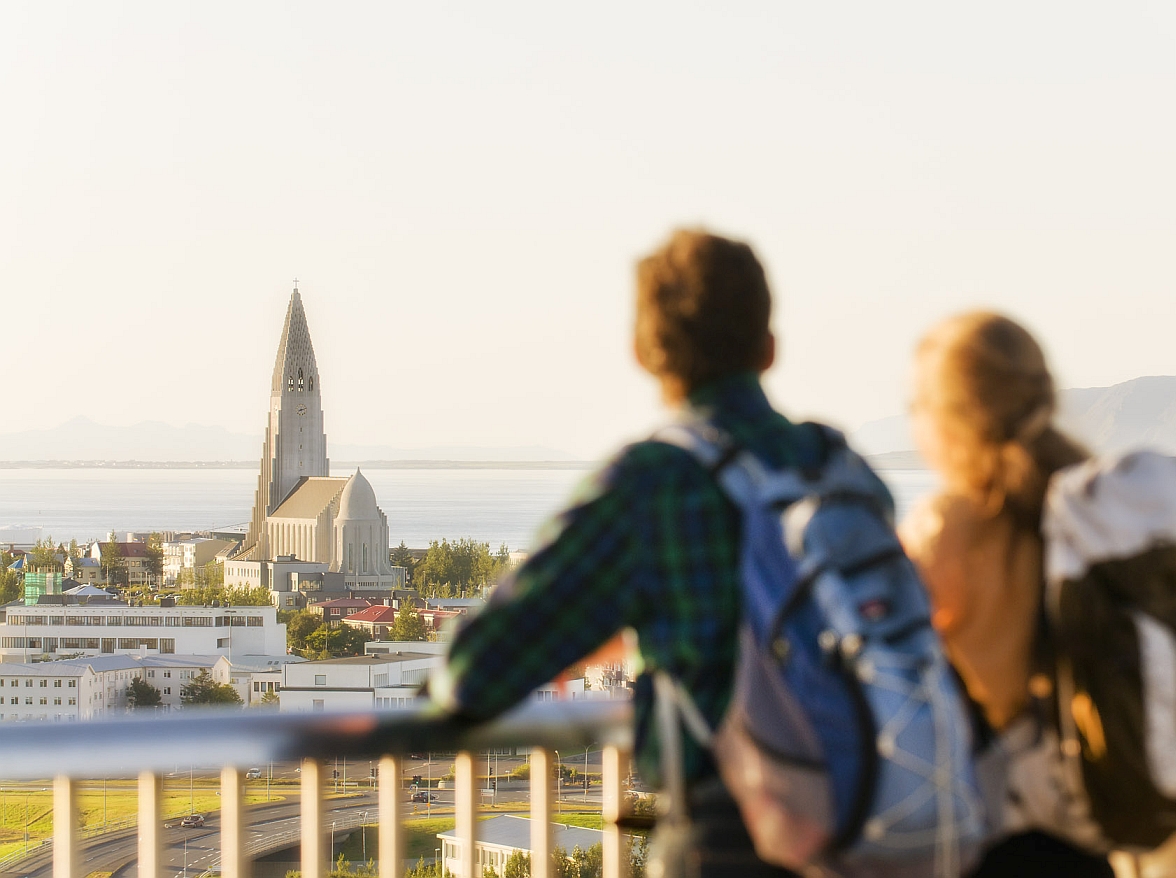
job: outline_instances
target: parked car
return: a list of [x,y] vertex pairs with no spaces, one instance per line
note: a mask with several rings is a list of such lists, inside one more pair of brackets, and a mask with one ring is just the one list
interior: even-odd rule
[[186,815],[181,821],[179,826],[183,827],[194,828],[205,826],[205,816],[198,814]]
[[248,779],[258,779],[262,777],[262,769],[254,767],[248,770],[245,776]]
[[422,802],[424,803],[437,801],[437,796],[434,794],[426,792],[415,792],[411,798],[412,802]]

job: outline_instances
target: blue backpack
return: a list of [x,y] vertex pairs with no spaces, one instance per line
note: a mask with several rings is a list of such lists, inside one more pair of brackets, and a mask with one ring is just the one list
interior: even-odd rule
[[656,681],[660,709],[669,695],[689,733],[711,749],[726,786],[737,801],[760,858],[797,870],[815,864],[834,874],[958,875],[978,853],[987,828],[973,764],[972,717],[931,623],[928,597],[892,526],[892,499],[879,479],[836,431],[817,425],[826,455],[819,468],[771,471],[708,423],[687,422],[661,430],[654,439],[682,447],[709,469],[742,516],[743,619],[732,702],[719,728],[711,731],[682,687],[664,677]]

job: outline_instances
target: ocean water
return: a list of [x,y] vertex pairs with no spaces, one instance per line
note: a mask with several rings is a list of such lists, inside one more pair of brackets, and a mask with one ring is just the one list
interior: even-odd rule
[[[92,469],[0,469],[0,541],[22,537],[5,535],[4,527],[39,528],[35,533],[60,541],[96,539],[112,531],[201,530],[248,522],[258,475],[249,469]],[[432,539],[472,537],[496,548],[505,542],[513,551],[528,548],[539,525],[564,505],[576,483],[587,475],[587,470],[513,469],[364,469],[389,522],[390,542],[423,549]],[[920,495],[935,487],[934,475],[924,471],[894,470],[881,473],[894,494],[900,517]]]

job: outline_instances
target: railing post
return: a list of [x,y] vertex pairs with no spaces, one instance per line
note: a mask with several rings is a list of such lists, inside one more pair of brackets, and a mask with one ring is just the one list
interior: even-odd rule
[[154,772],[145,771],[139,774],[138,786],[138,878],[162,878],[162,777]]
[[301,866],[302,878],[324,878],[327,857],[324,850],[324,815],[322,785],[322,766],[317,760],[304,759],[301,764]]
[[378,777],[378,857],[379,861],[378,878],[402,878],[404,872],[403,863],[406,852],[404,842],[403,822],[405,817],[405,808],[401,791],[401,780],[403,773],[403,756],[384,756],[379,760]]
[[221,878],[247,878],[247,861],[244,848],[244,787],[242,773],[234,766],[224,766],[221,773]]
[[552,778],[552,760],[548,751],[533,747],[530,752],[531,828],[531,878],[547,878],[551,874],[554,834],[551,819],[555,785]]
[[474,783],[474,759],[472,753],[466,751],[458,752],[455,762],[455,802],[456,834],[461,846],[458,873],[458,878],[481,878],[475,870],[476,856],[476,813]]
[[624,848],[621,830],[617,823],[623,812],[624,802],[623,779],[627,774],[627,756],[617,746],[606,746],[602,753],[602,810],[603,824],[602,853],[602,878],[627,878],[630,864]]
[[53,792],[53,878],[76,878],[80,876],[77,844],[78,834],[78,813],[76,788],[72,779],[64,775],[55,777]]

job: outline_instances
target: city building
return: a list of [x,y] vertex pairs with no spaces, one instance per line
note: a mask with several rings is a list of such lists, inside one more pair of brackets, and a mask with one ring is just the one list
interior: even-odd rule
[[[290,712],[366,710],[408,707],[412,704],[429,672],[443,664],[447,647],[443,642],[372,642],[366,645],[364,656],[328,659],[283,665],[280,696],[281,710]],[[532,696],[542,701],[585,697],[584,678],[548,683],[536,689]]]
[[395,625],[397,610],[392,607],[383,605],[375,605],[347,615],[342,620],[344,624],[364,630],[372,640],[384,640],[388,638]]
[[85,605],[0,606],[0,661],[16,662],[47,661],[60,658],[106,655],[190,655],[263,656],[283,655],[286,651],[286,626],[276,620],[276,610],[273,606],[255,607],[126,606],[89,603]]
[[[531,822],[529,818],[506,814],[493,817],[478,823],[475,845],[475,864],[477,875],[491,868],[499,875],[504,875],[507,860],[517,852],[531,854]],[[562,848],[570,856],[576,848],[585,850],[602,843],[603,831],[556,823],[553,827],[553,846]],[[461,858],[464,846],[454,829],[438,833],[443,869],[454,875],[460,874],[462,869]]]
[[38,664],[17,663],[0,665],[0,721],[72,721],[93,719],[104,711],[103,680],[90,667],[51,662]]
[[66,575],[82,584],[97,585],[105,582],[101,568],[101,562],[97,559],[86,555],[76,558],[67,558],[64,564],[64,571]]
[[308,604],[307,609],[323,618],[324,623],[330,626],[335,626],[344,619],[356,613],[371,608],[372,603],[366,599],[358,598],[340,598],[336,599]]
[[[147,563],[147,544],[143,542],[116,542],[118,556],[122,559],[122,563],[125,568],[127,584],[132,585],[140,585],[148,583],[149,573]],[[96,561],[101,565],[103,554],[107,550],[109,543],[97,541],[92,544],[88,553],[90,558]]]
[[280,340],[272,378],[270,407],[253,510],[246,538],[225,565],[241,572],[233,575],[261,579],[260,584],[269,587],[267,562],[283,557],[326,566],[321,572],[342,574],[345,589],[386,589],[404,586],[404,571],[389,564],[387,519],[377,505],[373,487],[358,469],[349,477],[330,477],[318,369],[300,295],[296,287],[292,294]]
[[190,581],[195,582],[196,572],[216,560],[218,554],[234,546],[236,542],[200,537],[191,537],[186,539],[167,541],[162,544],[163,554],[163,585],[168,586],[174,585],[182,575],[183,571],[189,571]]

